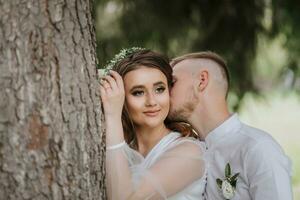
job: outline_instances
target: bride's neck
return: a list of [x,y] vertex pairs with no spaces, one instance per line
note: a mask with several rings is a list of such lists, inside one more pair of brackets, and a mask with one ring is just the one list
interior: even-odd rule
[[136,129],[136,133],[138,145],[138,151],[144,156],[146,156],[151,150],[164,136],[168,134],[170,130],[166,128],[166,127],[164,124],[161,126],[153,128],[145,127],[140,127]]

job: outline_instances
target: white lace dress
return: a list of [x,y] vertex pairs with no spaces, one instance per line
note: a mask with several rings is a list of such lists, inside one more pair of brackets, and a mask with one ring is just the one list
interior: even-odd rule
[[171,132],[160,140],[144,158],[139,152],[132,149],[126,144],[120,148],[107,151],[106,159],[107,175],[107,190],[109,198],[113,200],[134,199],[147,199],[192,200],[201,200],[205,188],[206,170],[203,154],[204,152],[203,143],[193,138],[182,137],[178,132]]

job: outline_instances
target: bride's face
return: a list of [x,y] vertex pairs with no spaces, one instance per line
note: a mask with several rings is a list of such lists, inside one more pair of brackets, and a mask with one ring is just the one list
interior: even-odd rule
[[154,128],[163,124],[166,117],[169,111],[170,102],[169,93],[166,76],[159,70],[154,68],[146,67],[142,67],[135,70],[129,72],[124,76],[124,80],[126,103],[128,110],[129,114],[135,125],[139,127],[150,127]]

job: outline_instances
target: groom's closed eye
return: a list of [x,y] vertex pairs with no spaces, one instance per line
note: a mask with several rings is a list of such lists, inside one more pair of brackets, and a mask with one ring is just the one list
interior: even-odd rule
[[176,81],[176,79],[174,77],[171,83],[171,87],[173,87]]

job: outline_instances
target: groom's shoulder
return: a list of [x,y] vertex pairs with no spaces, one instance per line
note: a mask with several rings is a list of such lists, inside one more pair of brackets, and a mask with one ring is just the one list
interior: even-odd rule
[[273,141],[274,140],[270,134],[263,130],[250,126],[246,124],[242,123],[241,129],[240,130],[240,134],[244,137],[253,142],[259,142],[263,140],[269,141],[269,140]]
[[289,157],[285,153],[283,149],[277,141],[268,133],[260,129],[244,124],[242,128],[241,127],[241,132],[240,136],[243,141],[240,143],[243,143],[241,148],[242,148],[241,152],[245,158],[245,162],[249,162],[253,165],[259,165],[263,168],[272,167],[273,164],[280,162],[280,165],[290,172],[291,172],[291,163]]
[[268,147],[272,149],[275,148],[279,150],[281,147],[271,135],[265,131],[262,130],[242,123],[242,127],[240,130],[240,140],[243,140],[243,142],[245,146],[245,148],[250,148],[255,151],[255,148],[257,151],[261,151],[261,148],[265,149],[269,148]]

